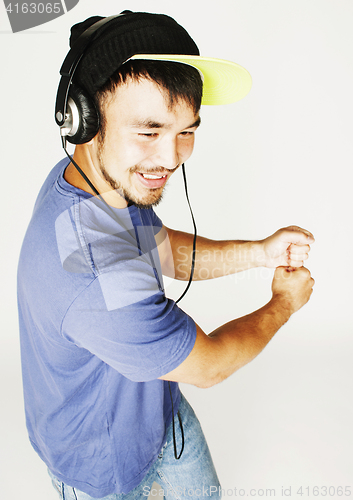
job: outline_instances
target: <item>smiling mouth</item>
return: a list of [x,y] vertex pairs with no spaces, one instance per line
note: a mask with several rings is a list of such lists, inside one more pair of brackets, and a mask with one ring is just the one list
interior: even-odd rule
[[168,176],[168,174],[161,175],[149,173],[146,173],[136,172],[137,177],[139,181],[145,188],[152,189],[157,189],[163,187],[167,180]]
[[164,176],[159,176],[154,174],[150,174],[140,173],[140,175],[141,175],[146,179],[159,179],[166,178],[167,176],[167,174],[163,175]]

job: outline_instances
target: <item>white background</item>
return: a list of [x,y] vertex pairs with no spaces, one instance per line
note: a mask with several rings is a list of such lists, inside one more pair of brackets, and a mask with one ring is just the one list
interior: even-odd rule
[[[195,151],[187,166],[190,196],[200,234],[213,238],[261,239],[283,226],[295,223],[312,231],[316,238],[308,265],[317,283],[311,301],[286,324],[257,359],[218,386],[206,391],[187,386],[181,387],[200,417],[224,490],[244,487],[245,495],[253,488],[275,488],[277,498],[283,487],[290,488],[292,498],[307,498],[295,495],[300,486],[353,486],[352,435],[352,251],[352,207],[351,186],[353,122],[353,3],[349,0],[285,0],[151,1],[83,0],[69,13],[49,23],[18,34],[12,34],[2,2],[0,8],[1,80],[1,210],[2,242],[0,386],[1,394],[0,496],[5,499],[48,500],[56,498],[44,466],[28,444],[23,411],[16,301],[16,268],[20,247],[38,191],[49,170],[63,155],[53,113],[60,66],[67,52],[70,26],[92,15],[111,15],[126,9],[168,13],[187,29],[204,55],[233,60],[250,70],[254,85],[248,97],[236,104],[202,109],[202,124],[197,134]],[[226,321],[252,311],[269,301],[272,271],[258,270],[204,283],[194,283],[181,305],[208,333]],[[179,172],[173,180],[158,212],[168,226],[191,231],[192,227]],[[176,298],[182,289],[169,283],[167,293]]]

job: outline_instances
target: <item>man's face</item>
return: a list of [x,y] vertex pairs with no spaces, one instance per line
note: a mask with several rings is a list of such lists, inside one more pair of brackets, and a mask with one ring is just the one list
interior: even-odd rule
[[111,188],[117,190],[121,198],[122,207],[131,202],[142,207],[148,207],[157,204],[161,198],[165,184],[174,171],[191,156],[194,144],[194,134],[199,124],[199,117],[188,103],[182,100],[170,106],[168,93],[153,82],[147,79],[143,79],[137,82],[131,80],[117,87],[114,93],[108,97],[104,105],[104,110],[106,125],[103,141],[99,139],[99,134],[95,137],[97,155],[96,168],[99,174]]

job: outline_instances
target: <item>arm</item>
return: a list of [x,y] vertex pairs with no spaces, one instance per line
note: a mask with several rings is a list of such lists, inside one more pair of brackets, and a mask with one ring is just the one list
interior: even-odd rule
[[[259,266],[272,267],[284,266],[301,267],[308,256],[310,245],[314,240],[311,233],[296,226],[289,226],[278,231],[266,239],[257,241],[245,241],[235,240],[217,241],[198,236],[196,247],[196,258],[194,276],[194,280],[210,279],[235,273]],[[157,241],[163,272],[167,276],[186,281],[190,275],[193,235],[163,227]]]
[[188,357],[175,369],[160,379],[187,383],[206,388],[214,385],[229,377],[233,373],[256,357],[263,349],[278,330],[289,318],[293,314],[309,300],[314,282],[306,268],[291,269],[280,267],[275,271],[272,287],[272,298],[269,303],[260,309],[246,316],[229,322],[218,328],[207,336],[197,325],[197,335],[194,347]]

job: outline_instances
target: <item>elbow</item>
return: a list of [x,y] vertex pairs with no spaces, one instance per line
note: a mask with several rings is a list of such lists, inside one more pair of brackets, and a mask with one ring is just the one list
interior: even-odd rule
[[203,381],[199,381],[193,385],[201,389],[206,389],[214,386],[217,384],[213,382],[208,380],[201,380]]
[[218,384],[223,381],[227,377],[220,373],[212,373],[211,374],[209,370],[206,370],[198,379],[196,383],[194,385],[199,388],[203,389],[207,389],[212,387]]
[[244,365],[238,362],[238,364],[228,369],[224,368],[218,369],[219,370],[214,369],[210,370],[209,368],[204,370],[202,374],[198,379],[197,383],[193,385],[195,385],[199,388],[205,389],[210,388],[222,382],[228,378],[234,373],[240,369]]

